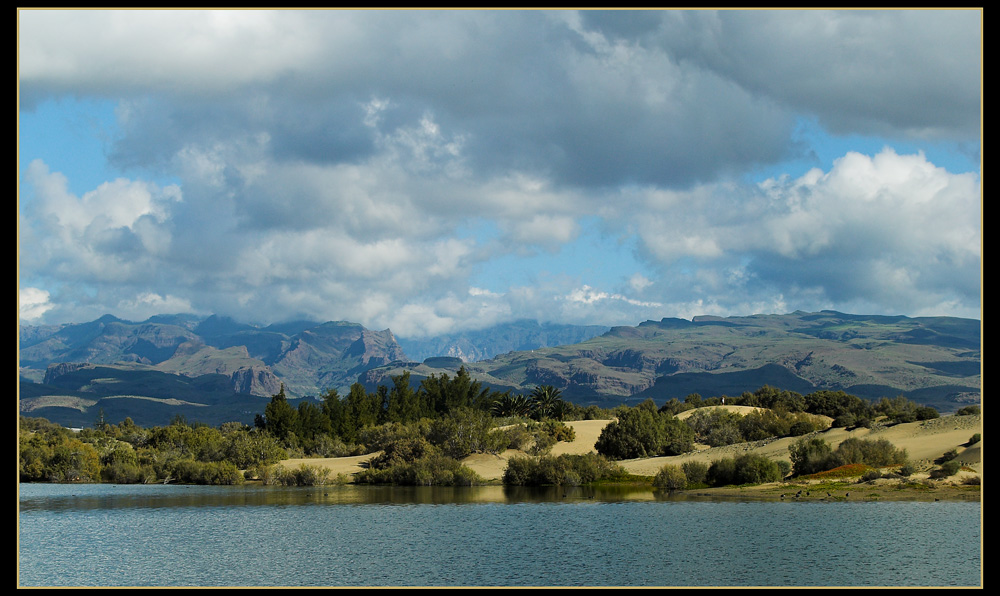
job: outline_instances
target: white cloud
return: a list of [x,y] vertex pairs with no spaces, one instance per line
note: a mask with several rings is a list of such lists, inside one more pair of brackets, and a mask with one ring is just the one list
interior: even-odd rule
[[154,315],[169,313],[190,313],[195,312],[190,302],[186,299],[180,297],[168,295],[164,296],[150,292],[144,292],[120,301],[116,306],[116,310],[121,318],[138,321],[145,320]]
[[647,302],[636,300],[620,294],[597,290],[587,285],[574,289],[565,296],[565,300],[576,303],[580,303],[590,305],[610,300],[619,301],[635,306],[650,307],[657,308],[663,306],[655,302]]
[[34,321],[40,318],[47,311],[53,308],[48,291],[42,289],[31,287],[19,288],[18,304],[19,310],[19,320]]
[[638,292],[642,291],[654,283],[647,277],[639,273],[635,273],[628,280],[629,285],[634,291]]
[[[674,295],[703,292],[721,305],[745,291],[750,302],[754,292],[780,293],[798,309],[813,305],[824,308],[866,299],[879,310],[922,308],[926,305],[947,303],[947,295],[974,305],[978,299],[978,272],[981,265],[981,191],[978,177],[971,173],[953,174],[929,162],[923,154],[901,155],[888,148],[872,156],[851,152],[836,160],[829,171],[812,170],[798,178],[770,179],[753,188],[735,188],[730,185],[707,185],[685,193],[673,193],[665,199],[652,191],[646,201],[652,208],[640,215],[633,224],[641,239],[641,250],[662,272],[658,289]],[[674,279],[675,287],[669,289],[667,279]]]
[[[937,306],[978,305],[981,258],[981,187],[977,174],[953,174],[921,154],[845,152],[834,164],[753,186],[740,182],[748,172],[815,149],[793,145],[794,122],[805,117],[862,137],[878,130],[909,138],[958,136],[978,151],[978,126],[979,84],[965,54],[981,41],[977,19],[950,11],[652,11],[26,11],[18,12],[22,110],[55,96],[106,97],[118,102],[119,129],[109,149],[110,165],[136,172],[75,196],[63,175],[30,155],[21,199],[22,265],[28,285],[51,292],[40,317],[69,310],[183,308],[263,320],[302,317],[353,320],[418,335],[515,318],[624,323],[661,314],[749,314],[745,311],[862,304],[878,310],[924,312]],[[150,172],[177,178],[177,187],[142,181]],[[635,260],[622,264],[606,253],[620,257],[635,242]]]

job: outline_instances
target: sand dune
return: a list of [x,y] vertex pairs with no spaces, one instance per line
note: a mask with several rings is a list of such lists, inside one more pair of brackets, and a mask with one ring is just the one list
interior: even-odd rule
[[[959,451],[959,461],[982,474],[981,442],[968,450],[963,446],[973,434],[982,432],[982,416],[945,416],[934,420],[894,425],[890,427],[852,430],[830,429],[819,434],[834,447],[849,437],[878,439],[882,437],[901,449],[906,449],[910,459],[918,468],[927,471],[934,465],[932,461],[951,449]],[[679,464],[691,460],[709,462],[726,457],[730,457],[751,451],[775,459],[789,460],[788,448],[797,438],[784,438],[713,448],[702,446],[697,451],[678,456],[626,460],[619,462],[627,471],[635,474],[653,476],[666,463]],[[552,448],[552,455],[594,452],[594,445],[608,420],[585,420],[566,423],[574,428],[576,439],[571,443],[559,442]],[[509,450],[499,455],[474,454],[462,462],[486,480],[500,479],[510,457],[526,454],[518,450]],[[361,456],[323,459],[313,458],[287,460],[281,463],[287,467],[296,467],[302,464],[327,468],[334,474],[348,474],[359,471],[363,462],[371,458],[372,454]],[[715,406],[733,410],[752,409],[745,406]]]

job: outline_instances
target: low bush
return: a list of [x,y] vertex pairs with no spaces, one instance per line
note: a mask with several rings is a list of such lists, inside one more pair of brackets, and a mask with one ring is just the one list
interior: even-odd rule
[[469,486],[482,483],[482,479],[472,470],[454,458],[438,453],[431,453],[413,461],[403,462],[384,468],[368,468],[355,474],[355,482],[366,484],[390,484],[414,486],[427,486],[431,485],[448,486]]
[[654,478],[653,483],[654,487],[670,491],[685,489],[689,482],[687,477],[681,467],[673,464],[666,464],[660,468]]
[[750,453],[731,458],[724,458],[720,460],[713,461],[708,470],[705,481],[712,486],[759,484],[779,481],[782,477],[780,469],[776,462],[764,456],[757,454]]
[[905,464],[907,460],[907,453],[905,449],[899,449],[884,439],[870,440],[851,437],[842,442],[835,451],[824,439],[817,437],[808,438],[804,437],[792,444],[789,448],[794,474],[799,476],[806,475],[814,475],[820,472],[851,464],[857,464],[869,467],[885,467]]
[[790,474],[792,467],[791,462],[784,460],[775,460],[775,462],[778,467],[781,478],[785,478]]
[[522,486],[575,485],[588,484],[603,481],[613,481],[625,478],[628,474],[622,467],[610,461],[605,457],[594,453],[577,455],[564,454],[557,456],[546,455],[538,458],[524,457],[515,457],[510,459],[502,477],[503,484]]
[[421,437],[410,437],[402,436],[382,445],[382,452],[367,461],[369,468],[381,470],[405,463],[410,463],[431,454],[439,453],[440,449],[431,444],[428,440]]
[[868,470],[863,473],[860,479],[863,482],[872,482],[878,479],[882,478],[882,474],[880,470],[872,468]]
[[506,438],[506,449],[512,449],[523,450],[529,447],[535,439],[531,433],[524,424],[515,423],[500,430]]
[[186,459],[175,462],[172,475],[179,483],[210,485],[235,485],[244,483],[244,476],[232,462],[225,461],[219,462],[205,462]]
[[136,464],[126,463],[113,463],[101,469],[101,480],[105,482],[119,484],[151,483],[156,481],[156,474],[152,467],[148,465],[141,466]]
[[705,484],[709,466],[709,464],[697,461],[687,461],[682,464],[681,468],[685,475],[689,486],[694,485]]
[[950,460],[942,464],[941,467],[934,470],[930,473],[930,478],[938,479],[953,476],[960,470],[960,463],[954,460]]
[[610,423],[603,429],[595,445],[596,452],[612,459],[628,459],[646,457],[677,455],[693,450],[695,433],[688,424],[665,412],[650,411],[646,408],[624,408],[618,409],[618,420]]
[[935,460],[935,463],[942,464],[949,461],[953,460],[958,457],[958,453],[956,449],[950,449],[943,454]]

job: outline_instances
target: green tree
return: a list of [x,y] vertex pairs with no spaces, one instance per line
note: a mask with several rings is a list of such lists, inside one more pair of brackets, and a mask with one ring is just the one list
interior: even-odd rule
[[321,397],[322,403],[322,410],[330,422],[330,435],[346,439],[354,430],[348,415],[346,403],[341,397],[336,389],[328,389]]
[[494,400],[494,393],[488,387],[484,387],[481,382],[473,380],[466,368],[463,365],[452,379],[447,374],[433,375],[421,381],[420,389],[425,395],[428,403],[436,414],[444,414],[460,407],[470,407],[488,411]]
[[285,393],[284,385],[282,383],[279,393],[272,396],[270,403],[265,407],[264,420],[264,428],[272,435],[282,441],[287,440],[290,434],[295,432],[297,424],[297,412],[288,402]]
[[331,430],[330,420],[324,413],[321,406],[309,400],[304,400],[299,403],[297,410],[295,434],[299,437],[300,443],[306,453],[314,453],[316,443],[320,437],[329,435]]
[[538,420],[554,417],[561,409],[559,405],[562,402],[561,391],[550,384],[542,386],[537,386],[532,392],[530,398],[533,412],[532,416]]
[[390,422],[409,422],[418,420],[422,417],[432,414],[425,406],[420,394],[412,388],[410,380],[410,372],[406,371],[400,375],[392,377],[393,386],[388,393],[388,401],[386,409],[386,419]]
[[531,402],[524,395],[518,394],[511,394],[506,392],[497,396],[494,400],[491,406],[491,411],[493,415],[500,418],[509,417],[525,417],[530,415],[531,411]]
[[346,399],[346,411],[345,440],[355,441],[359,430],[366,426],[373,426],[379,423],[381,408],[381,397],[377,394],[369,393],[361,383],[355,383],[350,387],[350,391]]

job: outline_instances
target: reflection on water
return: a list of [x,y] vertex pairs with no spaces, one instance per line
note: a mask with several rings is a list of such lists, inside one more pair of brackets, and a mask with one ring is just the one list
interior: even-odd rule
[[590,501],[604,502],[678,499],[680,497],[642,487],[617,486],[601,487],[524,487],[490,486],[456,487],[425,486],[421,487],[338,485],[310,487],[283,487],[252,485],[219,487],[178,485],[67,485],[34,484],[20,486],[20,511],[27,512],[41,508],[48,510],[77,510],[119,508],[229,507],[321,505],[425,504],[429,505],[491,503],[528,503]]
[[428,487],[342,486],[310,487],[19,484],[18,583],[24,586],[755,586],[980,586],[981,503],[977,502],[815,502],[793,503],[770,500],[709,499],[655,492],[643,487]]

